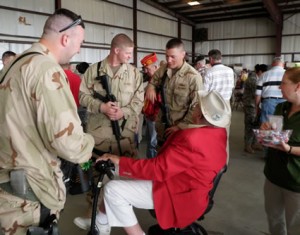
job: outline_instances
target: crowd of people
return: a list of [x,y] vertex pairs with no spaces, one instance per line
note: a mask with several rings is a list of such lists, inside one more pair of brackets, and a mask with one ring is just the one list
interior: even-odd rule
[[[84,62],[76,66],[77,75],[70,67],[70,60],[80,49],[85,33],[85,26],[81,16],[63,7],[50,15],[45,23],[40,40],[29,49],[18,55],[9,50],[2,55],[3,68],[0,73],[0,217],[1,233],[23,235],[32,226],[46,227],[50,217],[58,220],[66,200],[66,190],[61,169],[61,159],[81,165],[90,161],[92,154],[99,161],[111,161],[114,165],[117,178],[106,183],[98,204],[99,210],[95,219],[96,226],[101,235],[109,235],[112,227],[123,227],[128,235],[146,235],[134,213],[133,208],[155,209],[157,220],[162,230],[174,227],[183,228],[191,224],[204,213],[208,203],[208,196],[214,177],[229,161],[229,132],[231,121],[231,99],[236,86],[235,71],[222,63],[222,52],[217,49],[210,50],[207,55],[198,56],[193,67],[186,60],[186,50],[181,38],[171,38],[165,45],[165,62],[161,64],[155,52],[151,53],[140,60],[143,73],[130,63],[135,45],[130,37],[122,33],[112,37],[109,55],[102,60],[91,64]],[[257,64],[253,71],[243,70],[239,78],[243,100],[243,108],[245,113],[244,150],[248,153],[264,149],[266,160],[264,172],[266,179],[264,188],[265,204],[271,235],[295,235],[300,233],[300,139],[300,117],[300,68],[285,69],[281,57],[275,57],[269,70],[265,64]],[[283,129],[294,130],[288,142],[273,143],[258,143],[252,129],[273,130],[268,115],[278,115],[283,117]],[[74,218],[74,224],[82,229],[89,230],[91,225],[93,190],[85,194],[88,201],[86,215]],[[141,113],[146,121],[147,151],[143,159],[138,150],[138,136],[142,126]],[[104,155],[95,155],[93,151]]]

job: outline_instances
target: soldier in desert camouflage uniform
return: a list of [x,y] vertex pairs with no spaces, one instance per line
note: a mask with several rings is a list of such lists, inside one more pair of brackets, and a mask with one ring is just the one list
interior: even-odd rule
[[[49,213],[58,215],[64,207],[66,196],[66,191],[60,166],[60,161],[57,156],[74,163],[82,163],[89,160],[94,144],[92,136],[85,134],[82,129],[75,102],[72,96],[66,75],[59,64],[66,63],[71,59],[73,55],[80,51],[80,46],[84,39],[84,25],[80,16],[66,9],[59,9],[46,20],[42,37],[38,43],[34,43],[32,47],[21,55],[13,66],[6,70],[7,74],[0,77],[0,206],[0,221],[2,233],[9,235],[26,235],[27,228],[32,225],[38,226],[41,222],[41,207]],[[12,176],[17,172],[24,172],[24,177],[29,185],[28,193],[21,196],[12,187]],[[34,54],[27,54],[34,51]]]
[[123,155],[132,156],[136,156],[136,147],[135,136],[137,132],[138,124],[138,116],[141,112],[143,104],[144,94],[141,75],[137,68],[128,63],[132,55],[134,44],[130,38],[124,34],[118,34],[113,39],[111,45],[111,51],[109,56],[102,61],[99,70],[99,75],[107,75],[111,92],[117,99],[117,103],[109,102],[106,103],[93,97],[95,91],[105,97],[106,92],[101,83],[96,78],[98,73],[97,69],[98,63],[93,64],[89,67],[84,75],[80,89],[80,102],[82,106],[86,107],[89,114],[89,118],[87,124],[87,132],[93,135],[95,142],[95,148],[105,152],[111,151],[118,154],[116,139],[112,131],[111,120],[118,121],[120,126],[122,135],[121,144]]
[[[105,152],[109,152],[131,157],[137,157],[137,146],[136,137],[138,130],[139,115],[143,107],[144,95],[143,80],[141,74],[137,68],[129,64],[134,47],[133,41],[126,34],[118,34],[112,39],[110,53],[101,63],[98,71],[98,63],[91,65],[84,74],[80,89],[80,104],[85,107],[89,113],[87,124],[87,133],[90,133],[94,137],[96,149]],[[105,97],[107,93],[101,83],[95,78],[98,76],[107,75],[109,85],[111,92],[116,98],[117,102],[104,102],[94,97],[95,92]],[[91,208],[91,195],[88,195],[87,199],[90,205],[86,217],[76,217],[73,222],[79,227],[83,229],[88,229],[90,225]],[[116,138],[113,133],[111,121],[118,121],[121,134],[121,141],[120,139],[122,153],[119,153]]]
[[164,124],[162,122],[162,111],[160,111],[156,120],[157,137],[158,143],[161,146],[167,136],[180,129],[186,128],[188,124],[192,123],[191,117],[192,113],[191,109],[196,101],[196,92],[202,88],[202,78],[198,71],[197,71],[184,60],[185,56],[185,52],[183,42],[179,39],[175,38],[168,41],[166,45],[166,58],[167,64],[163,65],[155,72],[151,81],[147,87],[146,94],[146,98],[152,101],[153,103],[156,98],[156,91],[161,85],[165,73],[167,70],[167,76],[165,82],[166,103],[169,110],[168,118],[171,126],[166,129]]
[[245,129],[244,132],[244,144],[245,142],[244,151],[245,151],[249,153],[254,153],[254,149],[260,150],[262,149],[258,143],[257,143],[253,130],[253,128],[258,128],[258,126],[254,126],[257,119],[257,113],[255,101],[255,94],[257,81],[262,73],[266,71],[267,70],[267,66],[262,64],[261,65],[257,64],[255,67],[255,71],[251,72],[248,77],[245,81],[244,86],[243,99],[244,115],[245,113],[244,120]]

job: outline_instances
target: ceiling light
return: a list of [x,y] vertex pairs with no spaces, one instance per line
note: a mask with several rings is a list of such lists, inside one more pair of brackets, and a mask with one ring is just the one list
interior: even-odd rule
[[197,1],[191,1],[187,3],[191,6],[199,5],[201,4]]

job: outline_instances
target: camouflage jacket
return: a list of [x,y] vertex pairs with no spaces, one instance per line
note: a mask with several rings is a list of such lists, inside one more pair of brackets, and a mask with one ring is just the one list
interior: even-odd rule
[[[138,117],[141,112],[143,106],[144,96],[143,80],[141,74],[137,68],[129,64],[122,64],[114,76],[108,62],[108,57],[101,62],[99,70],[99,75],[108,75],[108,85],[110,86],[111,92],[115,97],[124,114],[124,116],[119,122],[122,137],[126,137],[133,139],[138,130]],[[100,112],[100,105],[103,101],[93,97],[95,91],[96,92],[104,97],[106,96],[106,91],[100,82],[96,80],[97,74],[97,62],[88,68],[83,77],[80,88],[80,104],[85,107],[87,107],[87,111],[89,112],[87,124],[87,132],[92,134],[97,145],[104,141],[115,141],[112,130],[111,122],[107,116]]]
[[57,156],[74,163],[80,163],[85,162],[91,157],[91,153],[94,143],[92,136],[85,134],[82,129],[80,120],[77,114],[77,108],[68,83],[65,73],[56,60],[46,47],[39,43],[36,43],[24,53],[35,51],[40,54],[28,55],[20,59],[9,71],[0,86],[0,179],[0,183],[9,181],[9,172],[16,169],[24,169],[26,173],[26,177],[29,184],[35,194],[44,205],[50,209],[58,211],[63,209],[66,197],[66,190],[62,178],[62,173],[60,167],[60,161]]
[[246,106],[256,107],[255,106],[255,94],[256,90],[257,76],[255,72],[251,72],[248,77],[244,83],[243,101],[243,105]]
[[[183,129],[189,124],[192,124],[192,113],[191,108],[197,101],[195,93],[199,90],[203,89],[203,83],[201,75],[191,66],[185,61],[181,68],[172,76],[172,70],[167,68],[166,65],[160,67],[155,73],[150,83],[152,85],[158,88],[161,86],[161,80],[167,70],[166,89],[166,100],[168,105],[170,121],[171,125],[176,125]],[[162,111],[160,111],[158,115],[157,122],[161,122]]]

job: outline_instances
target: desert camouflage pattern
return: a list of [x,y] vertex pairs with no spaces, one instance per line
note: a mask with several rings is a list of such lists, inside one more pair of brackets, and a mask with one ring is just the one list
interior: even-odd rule
[[[114,75],[108,63],[108,59],[106,57],[101,63],[99,70],[99,75],[107,75],[111,92],[115,97],[124,114],[124,119],[119,120],[119,124],[122,136],[121,145],[123,155],[135,157],[137,156],[136,143],[136,135],[138,131],[139,114],[140,114],[143,106],[144,96],[143,80],[140,72],[133,66],[129,64],[122,64],[118,71]],[[106,95],[106,91],[98,80],[96,80],[97,74],[97,62],[89,67],[84,75],[80,88],[80,104],[85,107],[89,113],[87,124],[87,133],[91,133],[95,141],[95,148],[105,152],[111,151],[113,153],[119,155],[116,139],[112,132],[111,122],[106,115],[100,112],[99,108],[102,101],[93,97],[94,91],[95,91],[105,97]],[[126,123],[123,129],[121,128],[124,120],[126,120]]]
[[[182,129],[186,128],[189,124],[193,124],[192,119],[192,107],[197,103],[197,99],[196,92],[203,89],[203,83],[201,75],[191,66],[185,61],[182,66],[176,73],[172,75],[172,70],[167,68],[166,65],[161,66],[155,73],[150,83],[151,84],[158,88],[160,87],[162,77],[163,77],[166,70],[168,77],[166,80],[166,99],[169,109],[169,114],[170,120],[171,125],[177,125]],[[156,120],[157,137],[159,142],[164,142],[164,137],[165,127],[161,120],[162,114],[161,109]]]
[[[31,226],[38,226],[40,219],[40,203],[26,200],[20,198],[12,195],[6,192],[0,188],[0,204],[1,202],[0,211],[1,218],[0,221],[1,229],[0,234],[11,235],[25,235],[28,227]],[[6,216],[1,216],[4,215]]]
[[[73,163],[82,163],[89,160],[94,143],[92,136],[84,133],[77,112],[77,108],[68,84],[67,77],[48,49],[39,43],[35,43],[30,49],[25,52],[36,51],[42,54],[29,55],[19,60],[10,70],[0,86],[0,184],[9,181],[9,172],[16,169],[24,169],[28,183],[36,196],[46,207],[53,211],[60,211],[64,206],[66,198],[66,190],[62,178],[62,173],[58,156]],[[8,196],[1,189],[0,194],[0,225],[7,230],[15,228],[7,227],[6,222],[15,218],[22,217],[28,202],[23,201],[14,204],[12,195]],[[29,203],[29,207],[34,206],[30,210],[35,210],[37,203]],[[6,213],[9,207],[14,211],[12,216]],[[12,226],[27,226],[26,224],[20,225],[18,221]],[[13,232],[4,234],[17,234]],[[3,205],[7,206],[5,211]]]

